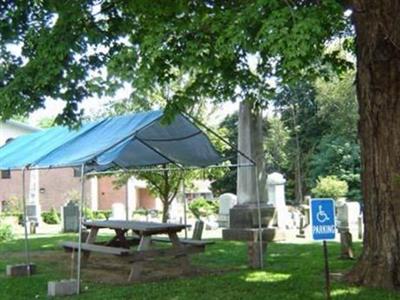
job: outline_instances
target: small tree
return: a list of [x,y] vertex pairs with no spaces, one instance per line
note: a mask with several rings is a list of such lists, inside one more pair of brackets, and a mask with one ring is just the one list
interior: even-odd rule
[[178,193],[180,185],[182,181],[183,176],[185,176],[185,180],[189,183],[188,179],[194,177],[196,172],[192,171],[183,173],[181,170],[175,170],[167,169],[167,165],[163,165],[158,172],[158,170],[149,172],[145,171],[137,171],[127,172],[118,176],[117,180],[113,182],[117,187],[125,184],[131,176],[135,176],[135,178],[147,181],[147,187],[154,196],[159,197],[161,201],[163,206],[162,215],[162,222],[166,222],[169,217],[168,211],[170,206],[172,202],[176,197]]
[[13,239],[13,234],[11,226],[7,224],[4,224],[0,223],[0,242],[4,242]]
[[201,217],[207,217],[214,214],[218,213],[218,209],[219,207],[217,202],[215,201],[208,200],[202,197],[201,197],[192,201],[189,205],[189,209],[197,219],[201,219]]
[[348,191],[348,186],[347,182],[340,180],[335,176],[328,176],[326,177],[320,177],[318,178],[316,187],[311,190],[313,195],[317,197],[328,197],[332,198],[337,199],[346,195]]

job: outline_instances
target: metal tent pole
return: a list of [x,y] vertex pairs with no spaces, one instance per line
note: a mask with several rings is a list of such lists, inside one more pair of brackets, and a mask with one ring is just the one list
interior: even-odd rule
[[258,218],[258,222],[259,242],[259,247],[260,265],[260,269],[263,269],[263,243],[262,228],[261,207],[260,194],[259,187],[258,168],[257,164],[255,164],[254,169],[255,173],[256,185],[256,192],[257,204]]
[[[182,186],[182,193],[184,209],[184,224],[187,225],[187,199],[185,193],[185,188],[184,171],[182,174],[181,184]],[[188,238],[187,227],[185,227],[185,239],[187,239]]]
[[31,275],[30,260],[30,253],[28,235],[27,221],[28,223],[27,216],[26,193],[25,180],[25,174],[26,168],[22,168],[22,192],[23,212],[24,233],[25,245],[25,253],[26,261],[27,275],[29,276]]
[[81,196],[79,208],[79,222],[78,226],[79,230],[78,229],[79,234],[78,241],[78,248],[77,269],[77,294],[79,295],[80,291],[80,287],[81,267],[81,256],[82,248],[81,250],[82,238],[82,231],[83,211],[84,194],[85,174],[85,164],[82,164],[81,169]]
[[125,200],[125,213],[126,221],[128,221],[130,216],[129,215],[129,181],[131,179],[128,179],[127,183],[126,181],[126,186],[125,193],[126,191]]

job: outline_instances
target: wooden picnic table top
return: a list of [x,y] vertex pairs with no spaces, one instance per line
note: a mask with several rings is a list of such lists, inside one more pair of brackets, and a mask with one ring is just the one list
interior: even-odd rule
[[109,220],[105,221],[89,221],[83,222],[83,225],[88,228],[96,227],[99,228],[122,229],[123,230],[132,230],[136,232],[140,232],[142,234],[158,234],[172,232],[178,232],[190,226],[190,225],[179,224],[163,223],[150,222],[140,221],[135,221],[113,220]]

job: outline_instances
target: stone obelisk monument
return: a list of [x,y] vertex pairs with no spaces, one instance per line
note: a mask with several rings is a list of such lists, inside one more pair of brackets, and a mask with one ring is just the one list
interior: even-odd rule
[[[266,242],[271,241],[275,235],[275,229],[270,227],[271,220],[273,219],[275,209],[267,204],[266,174],[264,170],[264,155],[263,146],[262,117],[260,109],[253,106],[251,102],[247,101],[243,101],[240,105],[239,113],[238,150],[247,156],[238,153],[238,160],[239,166],[237,170],[237,194],[238,204],[233,207],[230,211],[230,228],[223,230],[223,238],[226,240],[239,240],[248,242],[249,265],[252,267],[259,267],[262,265],[260,251],[264,252],[266,247]],[[261,218],[262,236],[262,243],[263,247],[260,247],[260,229],[259,221]],[[244,166],[251,163],[247,157],[257,164],[254,166]],[[258,208],[258,200],[260,205],[260,216]]]

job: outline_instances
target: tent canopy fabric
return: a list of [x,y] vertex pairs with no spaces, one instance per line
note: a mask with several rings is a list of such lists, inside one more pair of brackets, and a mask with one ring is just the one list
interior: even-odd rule
[[107,118],[95,122],[87,123],[77,130],[70,129],[66,127],[56,127],[19,137],[0,148],[0,170],[7,170],[22,169],[27,167],[32,169],[38,168],[76,167],[85,164],[92,170],[106,170],[110,168],[120,168],[127,169],[162,164],[173,163],[184,166],[190,166],[203,167],[219,163],[221,158],[205,134],[195,125],[179,113],[170,124],[162,124],[163,111],[159,110]]

